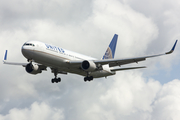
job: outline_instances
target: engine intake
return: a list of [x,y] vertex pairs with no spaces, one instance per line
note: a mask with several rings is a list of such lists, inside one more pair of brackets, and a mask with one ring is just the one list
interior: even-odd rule
[[90,71],[89,72],[93,71],[97,68],[95,63],[92,61],[90,61],[84,60],[81,65],[81,68],[86,71]]
[[25,71],[31,74],[37,74],[42,72],[42,71],[37,64],[30,63],[28,64],[27,64],[25,68],[27,70]]

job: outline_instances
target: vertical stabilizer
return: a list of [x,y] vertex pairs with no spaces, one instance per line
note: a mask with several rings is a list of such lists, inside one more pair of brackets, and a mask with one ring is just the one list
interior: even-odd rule
[[110,44],[109,45],[109,46],[106,51],[102,59],[113,59],[115,55],[116,46],[117,42],[118,36],[119,35],[115,34]]

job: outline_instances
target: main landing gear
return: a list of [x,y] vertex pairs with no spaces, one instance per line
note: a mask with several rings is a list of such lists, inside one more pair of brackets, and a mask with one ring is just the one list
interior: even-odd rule
[[92,81],[93,80],[93,76],[88,77],[88,76],[84,78],[85,83],[87,81]]
[[51,80],[52,83],[57,82],[55,83],[61,82],[61,78],[55,78]]
[[93,76],[90,76],[91,73],[89,72],[87,72],[87,75],[84,79],[85,83],[87,81],[92,81],[93,80]]
[[57,82],[55,83],[61,82],[61,78],[57,78],[58,71],[56,70],[55,69],[54,74],[55,78],[51,80],[52,83]]

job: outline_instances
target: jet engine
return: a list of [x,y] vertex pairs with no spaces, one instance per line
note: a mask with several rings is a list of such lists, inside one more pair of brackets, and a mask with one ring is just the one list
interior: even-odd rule
[[95,63],[92,61],[90,61],[84,60],[81,65],[81,68],[86,71],[90,72],[95,70],[97,68]]
[[27,64],[25,68],[28,73],[33,74],[37,74],[42,72],[42,71],[38,65],[36,64],[31,63]]

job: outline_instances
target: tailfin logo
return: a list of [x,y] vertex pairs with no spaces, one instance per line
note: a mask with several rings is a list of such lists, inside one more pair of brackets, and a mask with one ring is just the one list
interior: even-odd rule
[[112,52],[110,48],[111,47],[108,47],[104,56],[103,55],[103,59],[112,59],[113,57]]

